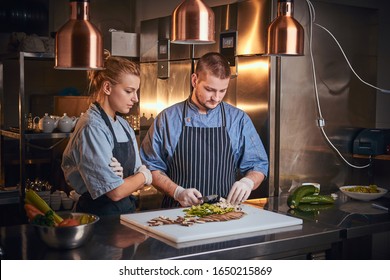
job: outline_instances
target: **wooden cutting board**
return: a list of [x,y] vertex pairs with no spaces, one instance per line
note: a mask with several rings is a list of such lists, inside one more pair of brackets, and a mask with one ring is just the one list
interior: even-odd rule
[[241,219],[222,222],[211,222],[203,224],[198,224],[188,227],[175,224],[158,226],[153,227],[149,226],[147,222],[152,219],[160,216],[164,216],[175,219],[179,216],[184,216],[183,208],[178,208],[165,210],[142,212],[138,213],[121,215],[120,219],[123,224],[133,225],[135,229],[139,228],[144,232],[149,232],[158,237],[177,243],[186,242],[219,237],[253,232],[293,226],[302,224],[302,220],[298,218],[288,216],[246,205],[243,205],[243,210],[246,214]]

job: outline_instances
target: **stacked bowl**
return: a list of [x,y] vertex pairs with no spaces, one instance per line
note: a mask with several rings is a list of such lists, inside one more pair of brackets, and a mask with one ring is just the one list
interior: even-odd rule
[[59,191],[54,191],[50,196],[50,207],[55,211],[59,210],[61,207],[61,203],[62,199],[61,194]]

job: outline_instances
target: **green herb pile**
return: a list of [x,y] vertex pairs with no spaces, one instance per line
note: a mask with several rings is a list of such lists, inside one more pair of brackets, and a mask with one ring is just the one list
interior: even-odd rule
[[54,212],[50,210],[46,212],[45,215],[39,214],[37,214],[31,222],[33,224],[44,226],[49,226],[54,227],[55,225]]
[[234,207],[230,207],[224,208],[221,207],[216,204],[212,204],[204,203],[205,204],[198,205],[194,205],[189,208],[182,210],[186,213],[185,217],[191,217],[195,216],[199,217],[203,217],[214,214],[223,214],[234,211]]

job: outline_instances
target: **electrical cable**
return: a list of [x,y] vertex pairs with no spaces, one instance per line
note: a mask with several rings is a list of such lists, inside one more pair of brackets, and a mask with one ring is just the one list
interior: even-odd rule
[[338,41],[335,37],[328,29],[321,25],[317,23],[314,24],[316,25],[324,30],[333,38],[340,49],[347,63],[351,70],[358,79],[363,83],[371,87],[384,93],[390,93],[390,90],[385,89],[377,87],[363,80],[356,72],[352,66],[345,53],[343,49]]
[[335,146],[331,141],[327,135],[324,129],[325,121],[323,117],[319,98],[317,82],[316,71],[313,53],[312,46],[312,35],[313,23],[327,31],[332,37],[334,39],[341,50],[349,66],[352,71],[358,78],[361,81],[365,84],[375,88],[383,92],[390,93],[390,90],[385,90],[374,86],[366,82],[359,77],[352,67],[340,44],[330,31],[324,27],[316,23],[315,22],[315,9],[312,3],[308,0],[306,0],[308,6],[309,12],[310,21],[309,26],[309,48],[312,70],[314,86],[316,102],[317,106],[319,119],[318,118],[318,123],[321,132],[328,143],[337,153],[346,164],[353,168],[359,169],[368,168],[371,164],[371,156],[369,164],[361,166],[355,165],[349,162],[341,153]]

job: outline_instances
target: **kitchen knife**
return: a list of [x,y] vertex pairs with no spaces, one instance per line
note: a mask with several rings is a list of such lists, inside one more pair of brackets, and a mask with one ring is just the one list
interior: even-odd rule
[[197,198],[203,201],[202,203],[207,203],[211,204],[219,202],[220,198],[220,196],[215,194],[214,195],[210,195]]

